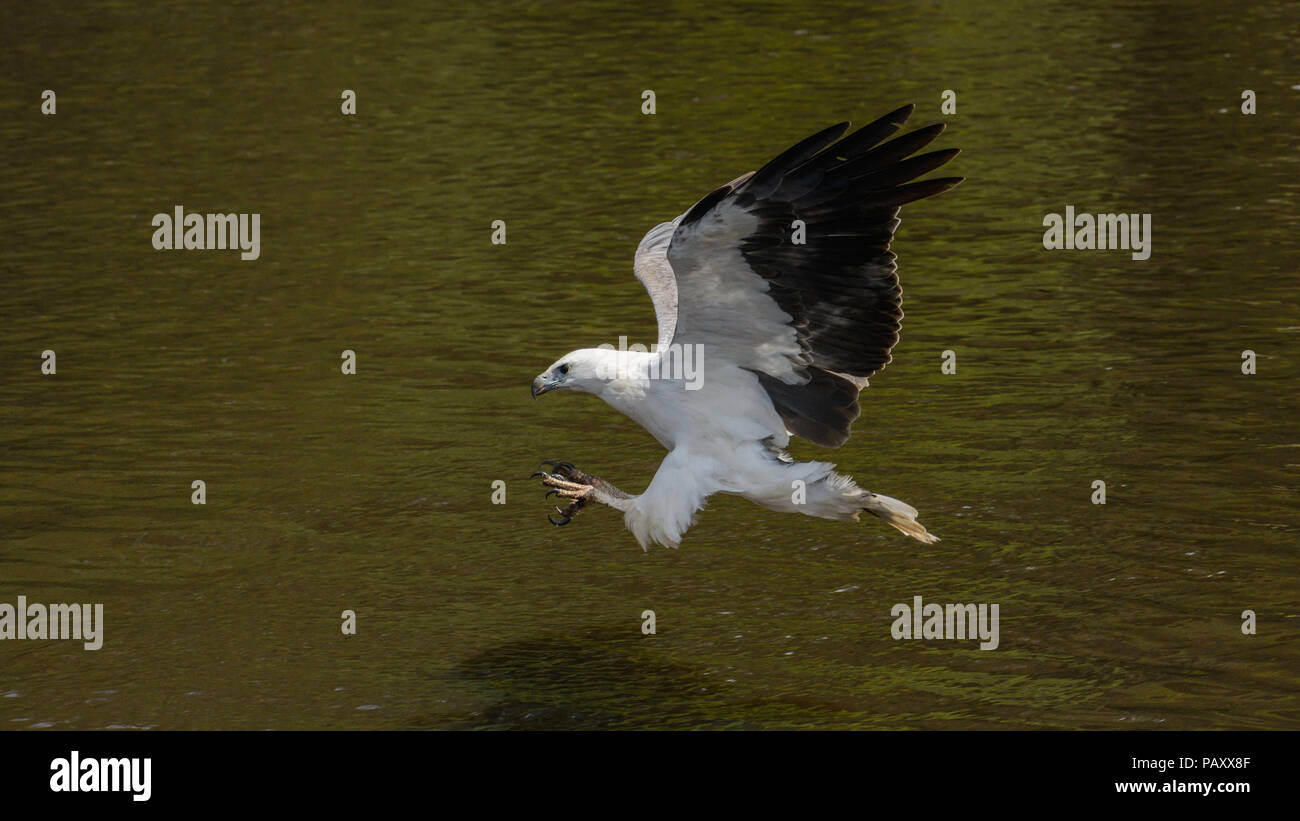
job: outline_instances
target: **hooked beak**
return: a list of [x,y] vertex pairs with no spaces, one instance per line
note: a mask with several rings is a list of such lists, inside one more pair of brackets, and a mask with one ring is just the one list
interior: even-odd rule
[[556,389],[559,385],[559,381],[548,379],[546,374],[542,374],[534,379],[531,386],[531,394],[534,399],[540,395]]

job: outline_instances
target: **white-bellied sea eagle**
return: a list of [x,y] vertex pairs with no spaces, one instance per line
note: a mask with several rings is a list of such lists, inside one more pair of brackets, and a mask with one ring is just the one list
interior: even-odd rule
[[[863,489],[828,462],[795,462],[784,450],[793,435],[831,449],[844,444],[859,413],[859,393],[890,360],[903,317],[895,256],[889,249],[901,205],[946,191],[963,180],[956,177],[912,181],[952,159],[956,148],[912,156],[944,131],[942,123],[918,129],[888,141],[914,110],[909,104],[844,137],[849,123],[837,124],[799,142],[762,167],[713,191],[676,219],[649,230],[637,249],[633,271],[651,296],[658,324],[658,344],[650,350],[579,349],[563,356],[532,382],[533,397],[560,389],[595,394],[649,431],[669,452],[643,494],[631,495],[567,462],[547,461],[535,476],[570,504],[551,523],[565,525],[591,500],[622,511],[627,526],[644,549],[654,542],[675,548],[711,494],[733,493],[772,510],[856,522],[864,509],[922,543],[938,541],[917,520],[917,510],[899,500]],[[683,365],[693,361],[699,372],[688,381]]]

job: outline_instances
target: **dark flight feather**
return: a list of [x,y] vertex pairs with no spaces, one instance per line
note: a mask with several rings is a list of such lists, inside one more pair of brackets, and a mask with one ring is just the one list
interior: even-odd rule
[[[881,144],[900,128],[914,109],[905,105],[836,142],[847,126],[838,123],[798,143],[753,174],[713,193],[689,212],[682,222],[693,222],[730,197],[760,222],[740,248],[749,267],[768,282],[770,295],[791,318],[798,335],[807,381],[793,386],[760,372],[759,379],[790,432],[825,447],[843,445],[859,412],[858,394],[869,378],[891,362],[891,351],[900,336],[902,294],[893,253],[889,250],[900,206],[947,191],[963,179],[951,177],[912,182],[957,155],[957,149],[943,149],[912,157],[945,130],[942,124],[929,125]],[[792,221],[805,221],[805,244],[792,243]]]

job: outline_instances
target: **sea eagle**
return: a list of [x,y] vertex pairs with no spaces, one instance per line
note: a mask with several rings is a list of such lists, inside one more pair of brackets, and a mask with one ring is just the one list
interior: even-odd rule
[[[915,109],[909,104],[844,137],[850,123],[839,123],[806,138],[761,167],[709,193],[679,217],[649,230],[637,249],[633,271],[653,300],[659,341],[651,350],[580,349],[563,356],[532,382],[532,396],[564,389],[594,394],[645,428],[669,451],[644,493],[631,495],[565,461],[546,461],[535,476],[568,504],[551,523],[565,525],[590,501],[616,508],[644,550],[653,542],[675,548],[711,494],[734,493],[772,510],[853,522],[864,509],[925,544],[939,540],[917,521],[917,510],[899,500],[865,490],[826,462],[795,462],[784,450],[793,435],[831,449],[844,444],[859,413],[859,393],[889,361],[901,327],[901,289],[890,245],[903,204],[942,193],[963,180],[950,177],[911,182],[954,158],[957,148],[913,155],[945,130],[938,123],[889,140]],[[702,377],[693,385],[684,377],[680,363],[694,353]]]

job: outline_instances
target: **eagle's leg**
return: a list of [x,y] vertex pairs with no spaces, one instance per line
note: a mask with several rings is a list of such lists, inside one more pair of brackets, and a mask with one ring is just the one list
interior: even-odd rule
[[554,508],[561,517],[557,520],[548,515],[548,521],[557,526],[567,525],[590,500],[625,511],[632,497],[605,480],[581,471],[570,463],[547,460],[540,463],[553,469],[549,472],[540,469],[529,478],[540,477],[544,485],[550,488],[546,496],[554,495],[571,500],[567,508]]

